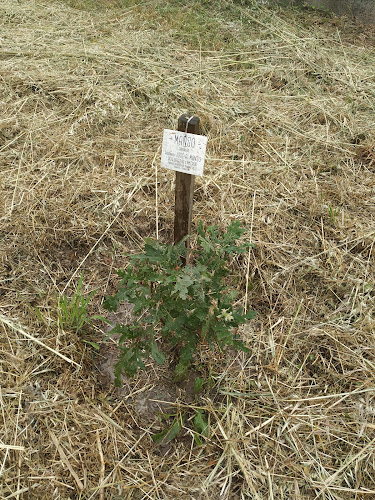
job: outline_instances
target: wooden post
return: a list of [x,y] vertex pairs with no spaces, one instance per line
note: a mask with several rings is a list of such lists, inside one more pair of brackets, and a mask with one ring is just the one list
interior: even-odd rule
[[[195,176],[193,175],[176,171],[175,202],[174,238],[174,242],[177,243],[180,241],[191,232],[192,211],[194,186]],[[187,115],[181,115],[178,120],[178,131],[187,132],[193,134],[200,134],[200,118],[195,116],[191,117]],[[189,247],[188,241],[186,247]]]

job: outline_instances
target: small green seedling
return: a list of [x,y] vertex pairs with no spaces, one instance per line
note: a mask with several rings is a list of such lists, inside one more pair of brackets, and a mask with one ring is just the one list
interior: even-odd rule
[[341,211],[341,207],[333,207],[330,203],[328,206],[328,213],[331,220],[332,224],[336,225],[336,220]]
[[[153,434],[151,437],[155,444],[163,445],[167,444],[178,436],[180,432],[184,427],[184,420],[186,421],[189,414],[185,411],[179,413],[173,417],[175,417],[171,425],[170,425],[160,433]],[[188,420],[193,420],[192,430],[196,444],[200,446],[204,443],[205,439],[209,437],[210,429],[206,414],[203,410],[198,408],[193,411],[193,415]],[[162,415],[166,418],[171,417],[171,415]]]
[[103,319],[98,317],[89,317],[88,312],[88,306],[91,299],[96,292],[96,290],[93,291],[85,298],[82,290],[83,286],[83,273],[82,273],[76,288],[75,292],[71,298],[66,295],[61,295],[58,299],[58,317],[57,322],[59,327],[63,330],[69,330],[77,332],[81,330],[88,323],[93,319]]
[[165,445],[177,437],[182,428],[183,424],[183,414],[178,414],[171,425],[160,433],[154,434],[151,437],[155,444],[160,444]]
[[202,390],[204,385],[207,383],[206,380],[200,377],[196,377],[194,383],[194,393],[197,394]]
[[250,246],[246,243],[236,244],[245,230],[238,221],[231,224],[224,233],[220,233],[217,226],[211,226],[204,230],[202,223],[199,224],[195,247],[190,253],[190,264],[182,266],[180,257],[186,257],[186,246],[184,240],[175,245],[166,244],[150,239],[146,240],[143,253],[132,256],[126,269],[118,271],[121,280],[118,292],[105,300],[104,307],[110,311],[116,311],[119,303],[124,301],[134,305],[135,321],[130,324],[117,324],[109,334],[119,334],[119,360],[115,366],[115,384],[120,387],[122,373],[130,377],[135,375],[138,368],[145,369],[144,360],[151,357],[159,364],[164,364],[168,353],[176,358],[170,361],[175,363],[175,381],[182,380],[186,375],[194,360],[194,356],[200,345],[207,345],[211,348],[217,347],[221,349],[228,345],[244,351],[249,350],[235,332],[235,328],[256,316],[253,311],[243,312],[242,308],[234,305],[237,294],[229,285],[230,263],[235,255],[246,253]]
[[209,437],[210,430],[208,421],[205,413],[202,409],[197,409],[194,418],[194,438],[197,445],[200,446],[202,445],[205,439]]

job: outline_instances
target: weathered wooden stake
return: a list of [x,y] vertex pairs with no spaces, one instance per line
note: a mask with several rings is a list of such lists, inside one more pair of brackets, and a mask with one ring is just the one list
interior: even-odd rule
[[[176,171],[175,202],[174,238],[174,242],[177,243],[180,241],[191,232],[192,211],[195,176],[193,175]],[[183,114],[178,118],[178,131],[187,132],[193,134],[200,134],[200,119],[196,116],[191,117]],[[187,240],[187,248],[190,246]]]

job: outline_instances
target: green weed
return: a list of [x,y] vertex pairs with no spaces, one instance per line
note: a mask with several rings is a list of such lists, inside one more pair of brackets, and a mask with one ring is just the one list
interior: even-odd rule
[[58,301],[58,317],[57,322],[59,327],[63,330],[69,330],[77,332],[81,330],[87,324],[93,319],[99,318],[97,317],[89,317],[88,312],[88,306],[91,299],[96,292],[96,290],[93,291],[85,298],[82,290],[83,286],[83,273],[82,273],[73,296],[69,297],[66,295],[59,296]]
[[341,207],[333,207],[330,203],[328,206],[328,213],[330,218],[333,225],[336,225],[336,221],[341,212]]
[[193,414],[190,419],[187,411],[180,412],[175,415],[162,415],[165,419],[169,419],[170,417],[174,417],[172,424],[168,425],[162,432],[154,434],[151,437],[155,444],[165,445],[177,437],[182,429],[184,428],[184,421],[188,419],[194,423],[189,425],[193,432],[195,442],[199,447],[203,444],[206,438],[208,438],[210,434],[210,428],[207,416],[204,410],[198,408],[193,410]]

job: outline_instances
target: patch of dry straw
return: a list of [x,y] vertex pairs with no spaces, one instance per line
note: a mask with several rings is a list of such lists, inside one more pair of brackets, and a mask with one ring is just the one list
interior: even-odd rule
[[[221,33],[227,44],[212,50],[186,48],[157,12],[158,1],[148,3],[145,8],[89,13],[68,8],[64,4],[5,0],[1,3],[0,128],[1,195],[0,200],[0,498],[211,498],[285,498],[358,499],[375,497],[374,274],[375,206],[374,183],[374,53],[371,49],[371,31],[354,38],[352,25],[315,14],[241,7],[242,21],[222,18]],[[196,447],[188,421],[185,434],[162,453],[149,436],[160,428],[157,421],[145,422],[129,401],[101,383],[92,354],[81,338],[103,339],[101,328],[79,335],[56,328],[56,295],[71,292],[84,270],[86,291],[99,290],[89,312],[98,313],[102,296],[116,289],[116,269],[124,264],[123,254],[139,247],[145,235],[170,240],[173,221],[173,173],[158,169],[162,128],[175,128],[178,115],[184,112],[198,113],[209,142],[204,178],[197,179],[193,219],[224,226],[236,218],[248,228],[246,237],[257,244],[248,261],[235,263],[242,298],[259,316],[242,332],[253,352],[209,359],[216,383],[213,393],[197,402],[210,418],[211,438],[201,447]],[[158,374],[151,369],[148,376],[128,385],[134,393],[154,384]],[[173,404],[193,408],[182,396]]]

